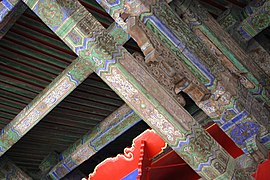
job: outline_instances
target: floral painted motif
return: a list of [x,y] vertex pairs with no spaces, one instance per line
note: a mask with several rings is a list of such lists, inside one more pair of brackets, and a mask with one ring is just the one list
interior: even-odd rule
[[62,20],[64,16],[62,10],[61,12],[61,8],[59,5],[56,1],[46,0],[45,0],[42,2],[40,1],[38,5],[38,13],[45,23],[51,27],[60,26],[62,22]]

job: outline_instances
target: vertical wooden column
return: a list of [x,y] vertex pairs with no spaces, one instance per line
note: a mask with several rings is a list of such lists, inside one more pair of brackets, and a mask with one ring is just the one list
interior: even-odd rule
[[[132,56],[122,47],[115,43],[114,38],[107,33],[107,32],[81,4],[76,1],[57,1],[47,0],[43,1],[29,0],[23,1],[68,45],[68,46],[82,58],[89,62],[89,66],[128,104],[136,111],[138,115],[152,127],[180,156],[198,173],[207,179],[224,179],[233,178],[235,171],[235,163],[233,158],[224,151],[210,135],[202,128],[197,123],[181,106],[174,106],[175,102],[162,88],[158,86],[155,80],[148,75],[149,79],[145,83],[150,83],[153,92],[163,93],[169,99],[162,99],[162,104],[148,92],[136,78],[140,78],[131,75],[127,69],[128,64],[124,67],[123,63],[127,63],[134,61]],[[136,72],[147,75],[148,73],[144,71],[139,66],[134,67],[130,66]],[[170,114],[168,110],[176,108],[178,116]],[[71,37],[77,37],[80,41],[76,41]],[[119,0],[112,3],[121,3]],[[167,106],[164,106],[166,102]]]

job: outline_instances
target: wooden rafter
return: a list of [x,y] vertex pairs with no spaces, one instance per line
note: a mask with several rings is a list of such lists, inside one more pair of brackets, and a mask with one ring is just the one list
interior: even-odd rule
[[[4,36],[9,30],[17,20],[23,13],[26,10],[26,6],[20,1],[12,8],[11,12],[6,15],[2,20],[2,22],[0,19],[0,41]],[[4,2],[5,1],[0,2],[3,4]]]
[[0,160],[0,178],[3,179],[18,179],[31,180],[33,179],[29,176],[16,165],[6,157],[1,157]]
[[[4,128],[0,136],[0,156],[4,154],[9,148],[19,140],[32,128],[47,114],[59,103],[71,92],[93,72],[90,68],[88,62],[80,58],[75,59],[70,66],[69,66],[47,87],[25,108]],[[109,27],[109,32],[113,35],[119,34],[121,31],[117,25],[113,24]],[[119,43],[125,43],[130,37],[126,34],[122,35],[124,36],[119,36],[118,39]]]
[[137,123],[142,119],[130,108],[125,104],[119,108],[110,115],[99,124],[91,131],[85,135],[80,139],[63,152],[60,154],[63,160],[53,167],[51,171],[47,174],[53,179],[60,179],[73,170],[100,150],[115,139]]
[[[211,164],[213,159],[217,162],[221,162],[220,157],[227,159],[228,164],[225,166],[234,169],[234,159],[224,151],[197,123],[171,96],[166,93],[150,75],[138,66],[132,66],[134,72],[139,72],[144,76],[136,77],[128,72],[131,67],[128,63],[134,61],[133,57],[118,44],[113,39],[100,24],[92,16],[82,5],[75,1],[68,5],[63,2],[48,1],[44,2],[27,0],[29,1],[24,1],[51,29],[77,54],[82,58],[88,61],[91,68],[117,93],[121,96],[123,100],[133,108],[141,118],[145,121],[199,174],[204,177],[210,179],[213,177],[231,177],[233,170],[223,172],[215,170]],[[208,151],[197,152],[198,148],[191,148],[189,153],[194,155],[191,157],[186,156],[185,147],[196,145],[197,136],[208,138],[210,145]],[[52,9],[48,8],[44,11],[39,11],[38,8],[49,7],[52,5],[58,8],[52,12],[57,13],[56,18],[66,14],[65,18],[57,19],[53,22],[48,19],[47,13],[51,13]],[[75,33],[78,37],[82,38],[84,43],[79,43],[69,38],[70,33]],[[149,88],[156,90],[157,96],[148,90]],[[213,172],[211,175],[205,172],[206,168]],[[145,81],[145,84],[141,84],[138,78]],[[171,107],[164,105],[169,102]],[[191,159],[197,158],[196,163]],[[214,155],[218,152],[219,156]],[[70,10],[65,11],[66,8]]]

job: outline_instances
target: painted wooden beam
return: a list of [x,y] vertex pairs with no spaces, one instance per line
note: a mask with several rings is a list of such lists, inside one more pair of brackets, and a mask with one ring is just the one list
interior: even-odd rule
[[31,180],[33,179],[24,172],[16,165],[6,157],[1,157],[0,160],[0,179],[18,179]]
[[[55,79],[25,108],[1,131],[0,136],[0,157],[14,144],[21,138],[32,128],[47,114],[58,104],[70,93],[93,72],[91,69],[87,60],[81,58],[77,58]],[[129,40],[129,35],[124,32],[121,28],[114,23],[109,28],[109,33],[117,38],[118,42],[122,44]]]
[[258,65],[269,77],[270,75],[270,47],[268,51],[265,47],[262,46],[261,42],[264,41],[267,43],[269,42],[265,36],[259,39],[260,43],[257,42],[254,38],[249,41],[248,46],[246,50],[248,53],[248,54]]
[[[254,38],[247,41],[245,38],[245,30],[240,30],[236,29],[241,26],[241,22],[242,23],[249,19],[251,24],[255,22],[256,18],[251,19],[252,14],[257,13],[262,9],[266,2],[265,0],[261,0],[257,1],[253,0],[255,1],[252,1],[242,10],[229,9],[221,15],[218,19],[219,24],[223,27],[223,29],[227,31],[243,49],[244,49],[249,53],[245,53],[251,58],[248,58],[253,60],[270,78],[270,56],[269,52],[260,45]],[[253,15],[258,18],[260,18],[256,16],[261,16],[262,19],[266,12],[262,12],[262,14]],[[240,31],[243,31],[242,35]],[[253,27],[248,28],[249,29]]]
[[[91,131],[90,131],[80,139],[77,141],[67,149],[60,154],[60,159],[62,160],[58,164],[51,168],[50,172],[48,173],[47,177],[49,176],[53,179],[60,179],[72,171],[108,144],[115,140],[119,136],[129,129],[142,119],[130,108],[125,104],[114,112],[109,116],[105,119]],[[87,145],[95,149],[95,152],[88,154],[84,149]],[[207,119],[209,117],[205,117],[203,111],[196,116],[196,122],[203,116]]]
[[[171,48],[176,55],[185,62],[186,66],[192,71],[198,79],[201,79],[202,83],[210,87],[216,79],[221,74],[214,69],[219,69],[223,71],[225,65],[228,72],[229,70],[235,73],[232,73],[239,77],[241,83],[252,93],[258,93],[255,95],[270,104],[269,98],[267,95],[268,91],[267,88],[260,88],[265,84],[259,81],[261,76],[257,74],[261,72],[254,67],[251,68],[255,75],[251,74],[241,63],[236,59],[233,54],[227,54],[227,56],[234,57],[234,61],[230,62],[225,61],[223,66],[212,56],[212,58],[210,54],[212,54],[188,29],[180,19],[175,17],[171,18],[172,12],[167,11],[169,10],[166,5],[162,5],[156,6],[154,12],[147,14],[148,13],[143,14],[143,10],[137,10],[137,13],[131,13],[136,7],[126,9],[122,9],[123,3],[119,5],[114,5],[114,6],[107,4],[102,1],[98,1],[122,27],[127,30],[127,24],[124,20],[120,15],[122,13],[132,16],[140,16],[141,20],[151,29],[150,27],[157,32],[156,33],[166,44],[166,37],[170,42],[167,47]],[[200,12],[201,16],[194,16],[197,17],[206,18],[207,12],[203,9],[197,8],[196,11]],[[188,41],[179,33],[176,32],[180,30],[183,35],[187,31],[189,31],[185,35],[189,37],[193,41]],[[177,26],[169,23],[171,19],[172,20],[176,21],[178,25]],[[165,16],[162,14],[166,11],[171,14],[170,16]],[[191,0],[184,3],[185,4],[190,5]],[[202,52],[198,52],[198,48],[203,50]],[[126,3],[125,6],[131,6],[130,4]],[[177,49],[172,49],[173,44]],[[163,7],[163,10],[158,8],[159,6]],[[180,27],[184,26],[181,30],[181,28],[175,29],[180,26]],[[245,65],[249,64],[244,61]],[[263,93],[258,94],[261,90]],[[229,62],[229,66],[225,64]],[[158,34],[163,34],[164,37]],[[208,51],[209,55],[205,53]],[[237,67],[237,68],[231,66],[233,65]],[[197,7],[196,3],[194,6]],[[239,46],[236,44],[237,48]],[[241,54],[242,52],[237,54]],[[214,62],[211,64],[209,63]]]
[[[134,58],[122,47],[117,43],[114,40],[94,17],[77,1],[49,1],[25,0],[24,2],[77,54],[82,58],[89,62],[89,66],[142,118],[147,123],[199,174],[207,179],[215,179],[230,178],[234,176],[234,171],[235,163],[233,158],[202,128],[198,124],[173,98],[164,91],[152,77],[139,66],[132,66],[130,62],[135,62]],[[96,151],[88,146],[88,154]],[[133,73],[137,72],[137,77],[128,72],[132,69]],[[111,4],[121,3],[119,0]],[[54,16],[48,16],[53,12]]]
[[270,25],[269,14],[269,1],[261,0],[253,0],[243,9],[237,9],[233,8],[229,9],[223,13],[218,17],[218,21],[221,25],[222,27],[226,29],[226,31],[233,35],[236,40],[239,41],[240,45],[244,47],[246,46],[249,40],[250,40]]
[[45,157],[42,161],[39,166],[39,168],[41,171],[41,173],[39,173],[43,176],[46,176],[49,171],[59,162],[59,153],[58,153],[54,151],[52,152]]
[[25,108],[1,131],[0,138],[0,155],[2,155],[14,144],[19,140],[33,127],[47,114],[71,92],[85,79],[93,72],[91,69],[87,68],[87,62],[82,59],[78,58],[69,66],[54,80],[35,98],[33,100],[29,105]]
[[[228,69],[230,69],[230,74],[234,76],[232,79],[237,75],[239,78],[238,83],[231,81],[226,85],[227,80],[220,78],[221,79],[211,91],[213,95],[207,100],[203,102],[196,102],[209,116],[213,118],[226,133],[246,152],[245,141],[247,140],[255,134],[259,135],[263,143],[268,147],[270,142],[269,135],[269,129],[267,123],[269,120],[269,111],[261,101],[257,100],[257,94],[262,97],[265,96],[265,97],[269,96],[266,90],[262,90],[262,85],[266,89],[269,85],[269,83],[265,84],[264,80],[267,82],[269,79],[266,74],[256,67],[253,62],[249,63],[250,59],[246,54],[221,27],[196,1],[190,2],[192,1],[175,1],[176,11],[200,39],[208,49],[212,50],[212,54]],[[243,137],[242,133],[238,134],[236,132],[239,127],[248,128],[253,128],[258,129],[245,137],[239,141],[239,136]],[[223,98],[228,103],[227,105],[220,103]],[[247,63],[250,65],[249,70],[244,67]],[[229,92],[228,89],[234,90]],[[219,70],[218,74],[222,74]],[[259,90],[259,93],[254,92]],[[254,84],[255,88],[251,85]],[[231,117],[228,116],[230,113]]]
[[125,104],[119,108],[110,115],[99,124],[91,131],[86,134],[67,149],[60,154],[62,160],[58,164],[54,166],[48,174],[52,179],[60,179],[69,173],[104,147],[137,123],[142,120],[129,106]]
[[[201,108],[220,125],[223,130],[234,140],[234,142],[246,152],[245,141],[252,137],[255,134],[259,134],[262,139],[266,140],[268,136],[268,127],[266,123],[268,118],[269,111],[265,108],[252,96],[247,96],[247,91],[241,83],[237,83],[235,77],[210,55],[211,52],[205,53],[208,51],[205,47],[189,29],[182,21],[175,16],[173,12],[169,9],[165,3],[161,3],[158,5],[152,6],[152,13],[147,12],[147,4],[142,10],[136,9],[136,6],[131,5],[135,9],[127,8],[126,11],[124,7],[132,7],[127,3],[121,3],[116,5],[112,5],[103,1],[99,2],[122,27],[134,38],[141,47],[147,47],[144,52],[149,52],[150,56],[145,53],[146,60],[153,55],[161,45],[158,43],[155,44],[156,40],[148,34],[149,41],[146,40],[142,42],[142,36],[132,32],[132,28],[135,29],[135,23],[130,18],[126,22],[119,14],[124,13],[133,16],[138,16],[141,14],[140,18],[153,33],[158,37],[162,39],[161,42],[168,45],[166,46],[174,52],[180,51],[174,55],[179,55],[179,59],[182,60],[186,57],[186,65],[190,65],[190,61],[196,65],[191,68],[192,73],[196,74],[198,79],[211,91],[212,96],[208,99],[195,99],[193,95],[188,93],[191,97],[199,106]],[[262,116],[255,116],[257,118],[261,118],[259,120],[254,118],[254,109],[247,105],[246,103],[252,101],[253,106],[260,107],[260,109],[256,113],[262,114]],[[239,127],[249,128],[253,129],[252,133],[245,135],[243,139],[243,134],[239,133]],[[163,56],[167,54],[167,53],[162,54],[164,61],[169,58]],[[158,60],[151,60],[157,64],[161,60]],[[149,51],[153,47],[157,47],[154,51]],[[158,71],[155,67],[153,75]],[[232,114],[232,117],[227,118],[228,114]],[[269,141],[263,141],[265,144],[269,144]],[[149,67],[154,68],[154,63]],[[188,79],[193,83],[194,79]],[[190,1],[185,2],[190,5]],[[241,89],[236,89],[238,85]],[[198,14],[194,17],[200,17]],[[152,69],[148,68],[150,73]],[[182,70],[186,73],[188,70]],[[198,6],[190,6],[194,8]],[[242,105],[238,105],[240,101]],[[163,79],[161,77],[156,79]]]
[[250,16],[259,9],[263,6],[266,1],[267,0],[251,0],[253,1],[249,1],[248,5],[244,7],[244,8],[241,13],[243,14],[243,18],[245,18],[241,20],[245,20],[244,19]]
[[[93,156],[93,155],[126,131],[141,120],[139,116],[135,114],[135,112],[125,104],[109,116],[92,130],[85,135],[68,148],[58,155],[51,153],[54,157],[48,156],[40,166],[40,170],[41,168],[43,173],[50,169],[46,177],[50,176],[51,178],[56,179],[65,177],[66,174],[72,171],[86,160]],[[98,140],[100,144],[94,149],[97,151],[92,154],[88,154],[80,153],[85,146],[83,145],[87,144],[92,147],[97,143]],[[200,118],[208,119],[204,113],[200,112],[201,113],[196,114],[196,119],[197,121],[201,120],[202,123],[206,123]],[[77,161],[73,158],[75,153],[80,155],[78,156],[84,157],[82,161]],[[74,161],[74,166],[71,167],[66,165],[71,161]],[[192,108],[190,112],[195,112]],[[60,161],[59,163],[54,163]]]
[[[237,28],[236,28],[239,33],[244,40],[244,41],[248,41],[254,37],[270,25],[270,1],[268,0],[266,1],[254,2],[252,3],[256,3],[257,6],[256,9],[253,9],[253,13],[251,14],[239,24]],[[259,9],[258,7],[259,5]]]
[[207,8],[207,11],[215,16],[217,16],[222,13],[222,10],[216,7],[210,3],[209,2],[209,1],[202,0],[204,1],[200,1],[200,2],[203,6]]
[[4,20],[16,5],[19,1],[20,0],[2,0],[0,3],[0,23]]
[[64,178],[62,179],[65,180],[72,180],[83,179],[86,175],[78,169],[75,169],[74,171],[69,174]]
[[262,46],[262,44],[265,40],[265,37],[260,39],[260,44],[256,41],[254,37],[260,33],[262,31],[268,27],[269,27],[270,23],[269,16],[270,18],[270,2],[268,1],[263,0],[257,1],[254,0],[249,3],[244,9],[241,14],[245,14],[245,18],[244,20],[239,22],[237,27],[233,28],[234,32],[232,34],[237,41],[240,42],[245,45],[249,55],[260,67],[264,72],[270,76],[270,56],[269,51]]
[[[237,166],[239,171],[244,171],[251,175],[252,174],[257,171],[256,170],[257,168],[259,163],[254,160],[250,155],[244,154],[236,158]],[[239,179],[255,179],[248,176],[249,177],[245,176],[240,176]]]
[[219,14],[218,18],[216,19],[220,25],[221,26],[222,26],[224,30],[230,33],[234,33],[232,32],[235,27],[240,22],[242,18],[241,14],[242,8],[236,7],[237,6],[233,6],[224,11],[223,13]]
[[[8,13],[2,21],[0,19],[0,41],[3,37],[9,30],[14,24],[17,20],[24,12],[26,10],[26,6],[22,3],[24,2],[19,1],[14,7],[10,13]],[[4,2],[3,0],[0,4]]]
[[[239,79],[240,83],[248,89],[250,93],[259,98],[265,101],[269,104],[269,92],[267,89],[267,84],[261,79],[265,79],[269,81],[269,77],[255,64],[239,46],[228,33],[224,32],[223,28],[212,18],[202,6],[195,1],[186,1],[184,2],[176,1],[175,6],[177,7],[178,15],[183,14],[183,19],[189,26],[193,31],[208,47],[208,49],[212,48],[213,53],[231,73]],[[212,42],[211,46],[209,48],[209,42]],[[191,15],[188,14],[190,11]]]

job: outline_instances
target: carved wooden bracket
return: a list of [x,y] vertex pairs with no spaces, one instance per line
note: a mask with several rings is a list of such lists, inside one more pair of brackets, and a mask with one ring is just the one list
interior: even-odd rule
[[145,57],[146,64],[147,63],[156,61],[155,60],[155,56],[156,56],[154,47],[152,43],[150,41],[148,37],[145,32],[139,25],[139,23],[138,18],[133,16],[134,17],[129,17],[127,24],[127,31],[137,43],[138,45],[141,49]]
[[208,99],[210,96],[209,90],[202,86],[187,68],[160,42],[145,26],[145,25],[138,21],[136,17],[132,17],[128,19],[128,31],[138,44],[144,54],[144,58],[140,53],[135,53],[134,56],[148,71],[151,74],[155,77],[158,82],[171,92],[172,95],[176,97],[181,105],[185,104],[184,99],[178,94],[182,91],[189,95],[195,102],[200,102],[200,101]]

